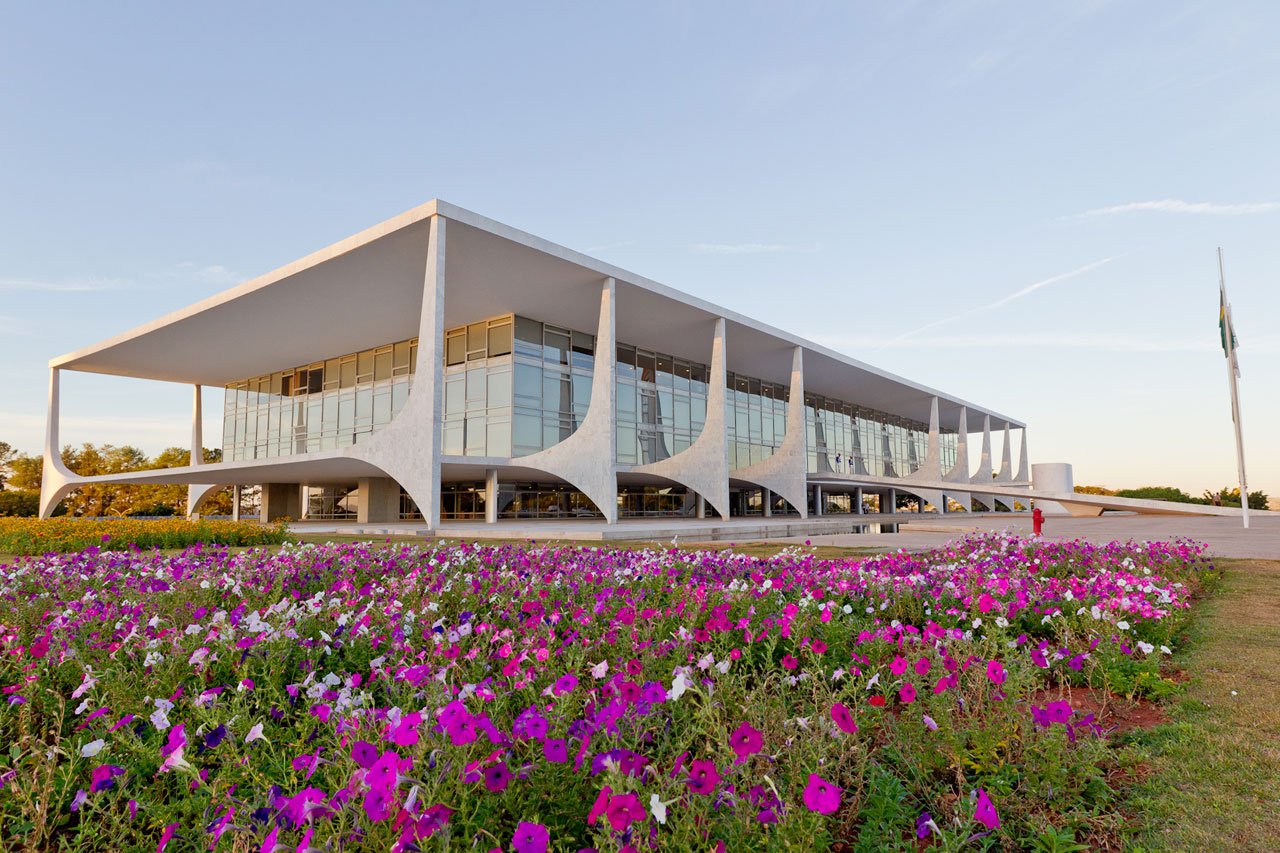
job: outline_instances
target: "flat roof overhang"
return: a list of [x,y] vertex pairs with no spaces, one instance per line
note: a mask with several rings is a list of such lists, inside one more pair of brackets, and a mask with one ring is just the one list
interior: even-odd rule
[[978,426],[974,418],[990,415],[993,429],[1024,426],[1022,422],[893,374],[703,300],[436,199],[281,268],[113,338],[51,360],[50,367],[165,381],[217,386],[418,335],[430,216],[438,214],[447,219],[445,327],[453,327],[510,312],[592,333],[598,323],[599,283],[603,277],[615,278],[617,340],[705,364],[710,361],[713,323],[718,316],[726,318],[728,370],[781,384],[789,382],[792,348],[804,348],[806,390],[928,424],[931,399],[938,396],[941,428],[957,429],[961,407],[969,408],[971,430]]

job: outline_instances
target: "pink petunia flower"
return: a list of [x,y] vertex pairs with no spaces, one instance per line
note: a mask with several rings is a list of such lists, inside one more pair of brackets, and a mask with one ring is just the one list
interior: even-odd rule
[[811,772],[803,796],[805,805],[812,811],[822,814],[834,814],[840,806],[842,792],[839,787]]

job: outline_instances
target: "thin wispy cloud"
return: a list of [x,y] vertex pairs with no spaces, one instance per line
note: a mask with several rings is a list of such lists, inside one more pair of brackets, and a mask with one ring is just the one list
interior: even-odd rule
[[242,277],[233,271],[221,265],[201,265],[191,262],[184,262],[177,265],[178,269],[191,276],[204,282],[217,285],[229,285],[241,281]]
[[705,254],[751,254],[774,253],[796,251],[795,247],[778,244],[750,243],[725,244],[719,243],[696,243],[690,247],[692,251]]
[[87,277],[58,281],[45,281],[14,279],[0,279],[0,291],[65,292],[90,292],[124,290],[134,288],[133,282],[125,279],[94,277]]
[[921,333],[969,317],[994,310],[1021,299],[1048,286],[1081,276],[1114,260],[1113,255],[1072,270],[1035,282],[994,301],[931,322],[883,341],[877,348],[890,347],[909,340],[914,342]]
[[1092,209],[1080,216],[1109,216],[1133,213],[1154,212],[1158,213],[1232,216],[1265,214],[1280,211],[1280,202],[1230,203],[1226,204],[1209,202],[1189,202],[1177,199],[1135,202]]
[[31,327],[30,323],[20,323],[16,318],[5,316],[0,316],[0,333],[9,336],[35,337],[36,333]]

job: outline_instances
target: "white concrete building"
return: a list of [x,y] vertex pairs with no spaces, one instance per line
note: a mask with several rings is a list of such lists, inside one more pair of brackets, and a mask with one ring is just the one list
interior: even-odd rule
[[[68,491],[88,481],[190,484],[190,511],[217,487],[261,486],[261,518],[340,518],[368,524],[417,518],[433,529],[450,520],[496,523],[507,518],[597,519],[612,526],[639,517],[827,516],[834,521],[894,507],[900,494],[943,510],[948,503],[1021,506],[1029,487],[1026,437],[1013,465],[1012,435],[1025,429],[1020,421],[870,366],[778,329],[441,201],[432,201],[266,275],[131,331],[52,360],[41,513],[47,517]],[[192,447],[201,458],[201,386],[225,387],[223,462],[84,479],[64,468],[59,452],[59,374],[66,369],[193,385]],[[998,466],[993,456],[993,433],[1002,446]]]

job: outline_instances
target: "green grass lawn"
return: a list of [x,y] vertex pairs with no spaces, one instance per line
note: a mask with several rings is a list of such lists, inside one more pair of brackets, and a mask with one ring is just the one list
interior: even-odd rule
[[1170,722],[1133,737],[1134,743],[1148,753],[1149,775],[1129,792],[1130,809],[1137,819],[1134,850],[1280,850],[1280,562],[1251,560],[1218,561],[1226,573],[1217,594],[1200,605],[1201,611],[1177,660],[1189,677],[1183,693],[1171,701]]

